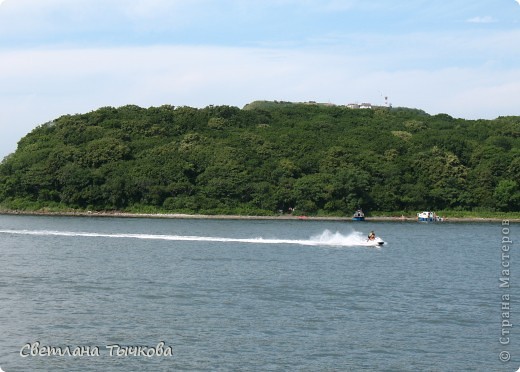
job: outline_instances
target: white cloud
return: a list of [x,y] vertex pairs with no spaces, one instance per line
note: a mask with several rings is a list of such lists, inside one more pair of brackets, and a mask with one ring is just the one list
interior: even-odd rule
[[467,22],[472,23],[485,23],[483,24],[490,23],[494,23],[498,21],[494,18],[490,16],[486,16],[482,17],[478,16],[479,17],[474,17],[467,20]]
[[394,105],[420,108],[432,114],[443,112],[457,117],[484,118],[517,114],[517,98],[520,94],[520,67],[504,72],[485,66],[471,69],[451,68],[438,70],[412,69],[385,70],[385,66],[376,62],[333,52],[243,48],[164,46],[103,49],[103,48],[0,52],[0,157],[14,151],[16,142],[34,127],[61,115],[87,112],[102,106],[116,106],[135,104],[145,107],[167,104],[201,107],[222,104],[240,106],[257,99],[300,101],[311,100],[341,104],[358,101],[382,104],[381,90]]

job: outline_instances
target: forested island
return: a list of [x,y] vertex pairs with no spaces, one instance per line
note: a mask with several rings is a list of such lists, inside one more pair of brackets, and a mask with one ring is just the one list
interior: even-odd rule
[[358,208],[374,212],[436,210],[486,212],[520,212],[520,117],[512,116],[488,120],[468,120],[454,118],[446,114],[430,115],[419,109],[379,107],[359,109],[324,104],[256,101],[241,108],[229,106],[210,106],[203,108],[165,106],[146,108],[130,105],[118,108],[104,107],[89,113],[63,116],[36,128],[19,141],[16,151],[4,158],[0,166],[0,208],[4,210],[73,210],[204,214],[275,215],[281,212],[323,216],[350,216]]

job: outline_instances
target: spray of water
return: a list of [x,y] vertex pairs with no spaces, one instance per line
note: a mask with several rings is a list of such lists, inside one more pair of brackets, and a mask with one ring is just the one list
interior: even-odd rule
[[354,231],[347,235],[343,235],[342,233],[338,232],[333,233],[329,230],[325,230],[324,232],[319,235],[311,237],[310,241],[314,242],[320,245],[343,246],[360,246],[369,245],[366,238],[362,232]]

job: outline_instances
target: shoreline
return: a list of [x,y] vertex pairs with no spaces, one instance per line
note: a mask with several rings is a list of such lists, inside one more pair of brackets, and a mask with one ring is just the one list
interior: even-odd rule
[[[268,216],[225,215],[189,214],[174,213],[168,214],[140,213],[118,212],[117,211],[107,212],[60,212],[38,211],[30,211],[0,210],[0,215],[48,216],[65,217],[96,217],[100,218],[104,217],[109,218],[147,218],[170,219],[187,219],[242,220],[298,220],[321,221],[350,221],[354,222],[351,217],[337,217],[331,216],[327,217],[321,216],[303,216],[290,215]],[[451,217],[445,219],[440,223],[453,222],[500,222],[506,220],[505,218],[485,217]],[[395,216],[390,217],[382,216],[366,217],[364,222],[417,222],[417,217]],[[512,218],[507,221],[516,223],[520,222],[520,218]]]

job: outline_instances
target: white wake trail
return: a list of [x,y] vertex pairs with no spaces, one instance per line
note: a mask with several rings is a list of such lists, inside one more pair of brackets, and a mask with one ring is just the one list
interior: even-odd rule
[[110,233],[82,232],[41,230],[0,230],[2,234],[24,235],[47,236],[81,237],[100,238],[115,238],[138,239],[157,240],[180,241],[222,242],[239,243],[266,244],[287,244],[311,246],[364,246],[367,238],[363,238],[362,233],[358,232],[353,232],[346,236],[338,232],[333,233],[328,230],[307,240],[293,239],[282,239],[255,237],[249,238],[208,237],[204,236],[176,235],[148,234]]

